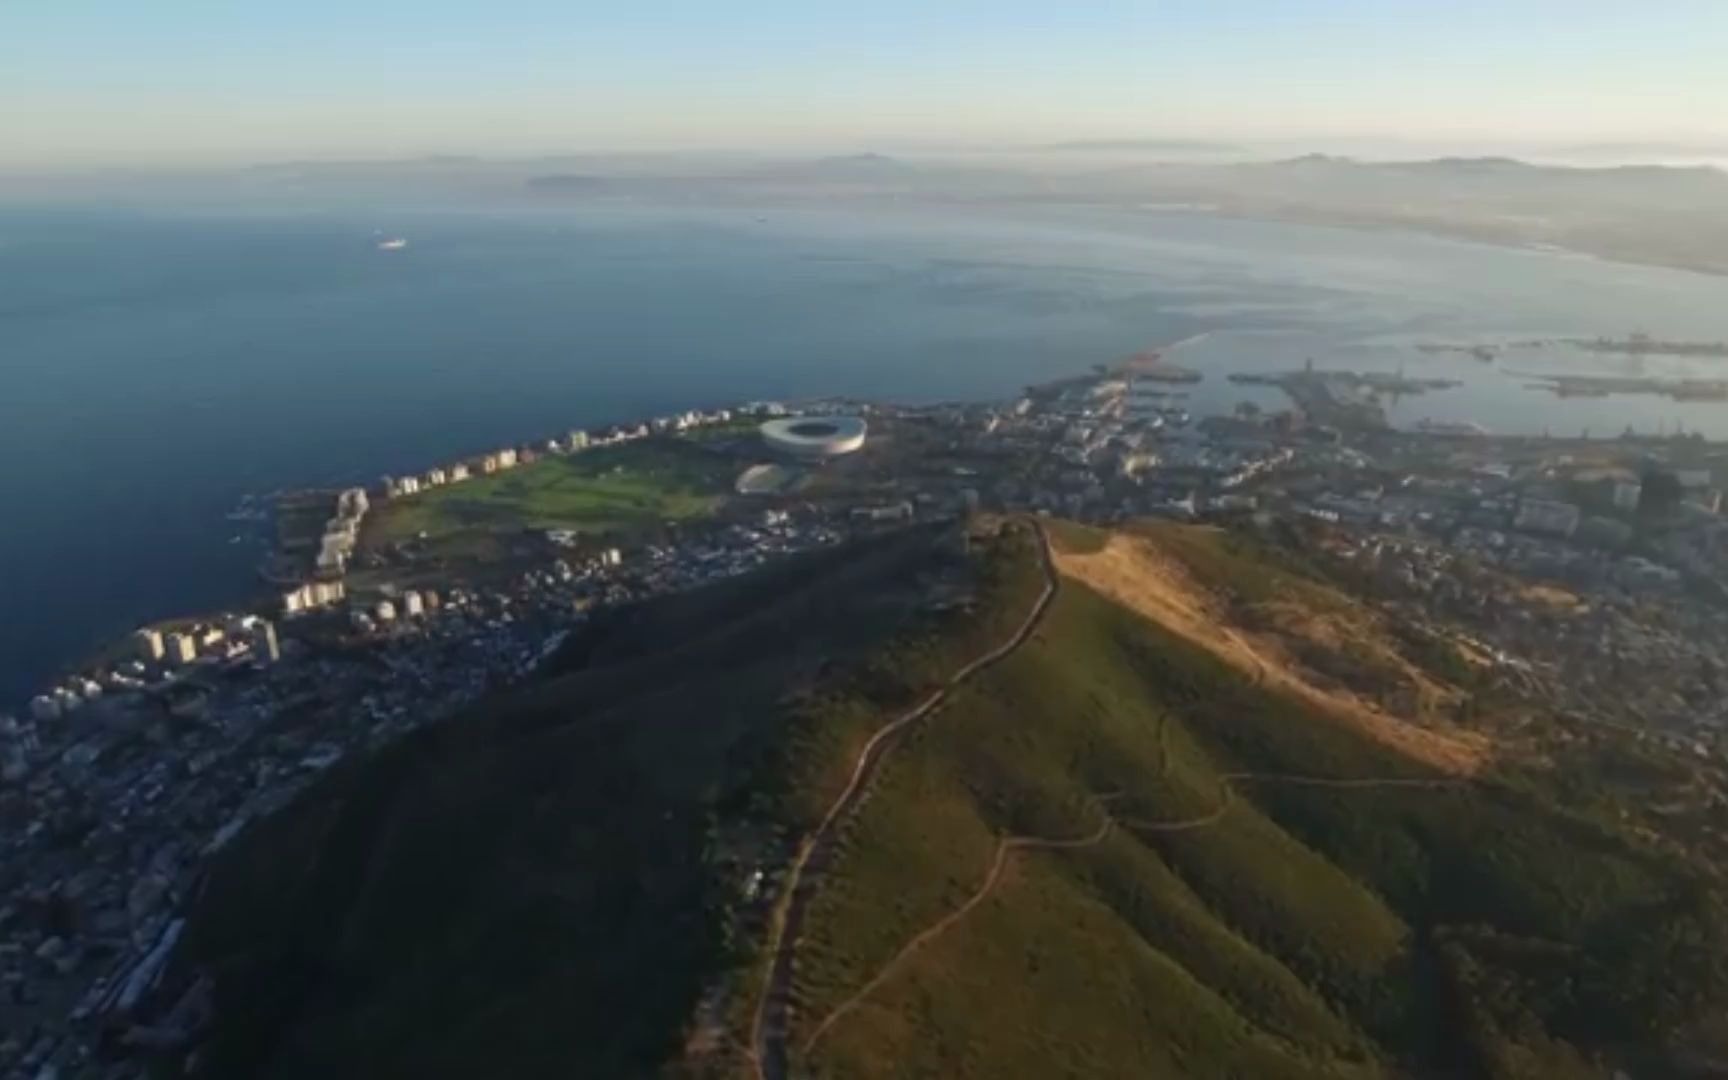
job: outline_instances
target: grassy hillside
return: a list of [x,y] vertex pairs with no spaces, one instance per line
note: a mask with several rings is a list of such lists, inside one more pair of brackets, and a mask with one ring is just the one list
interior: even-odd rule
[[[764,1075],[843,1077],[1548,1077],[1664,1074],[1675,1032],[1728,1004],[1728,921],[1716,879],[1546,795],[1542,779],[1500,763],[1483,729],[1459,729],[1449,707],[1466,693],[1380,615],[1251,539],[1169,526],[1112,534],[1055,524],[1060,589],[1025,643],[963,683],[889,746],[862,802],[805,872],[784,1033]],[[221,1019],[209,1056],[218,1076],[757,1076],[749,1050],[787,866],[847,785],[866,741],[966,666],[1014,637],[1047,584],[1033,530],[979,523],[966,558],[930,528],[778,565],[761,575],[608,616],[571,641],[550,678],[333,776],[291,812],[250,832],[215,871],[183,960],[218,972]]]
[[[1070,579],[1032,643],[957,695],[889,763],[822,884],[799,955],[797,1007],[789,1040],[796,1066],[824,1076],[1142,1076],[1605,1075],[1610,1061],[1647,1060],[1669,1031],[1725,994],[1721,897],[1699,875],[1597,822],[1579,819],[1481,765],[1464,775],[1409,753],[1323,694],[1295,693],[1283,674],[1248,675],[1211,640],[1148,619]],[[1374,619],[1344,596],[1232,538],[1202,530],[1154,530],[1141,541],[1181,568],[1197,594],[1229,590],[1227,608],[1269,603],[1301,605],[1369,629]],[[1003,838],[1019,838],[996,885],[959,921],[943,922],[979,895]],[[1102,552],[1107,538],[1063,526],[1057,542],[1079,554]],[[1037,844],[1100,833],[1094,844],[1044,848]],[[906,944],[933,927],[947,927],[906,953]],[[1350,647],[1378,652],[1385,642],[1356,640]]]

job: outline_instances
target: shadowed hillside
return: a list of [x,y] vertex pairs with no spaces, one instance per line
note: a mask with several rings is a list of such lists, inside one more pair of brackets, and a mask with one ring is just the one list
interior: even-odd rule
[[[748,767],[782,731],[786,695],[858,649],[918,620],[932,588],[968,573],[931,529],[919,529],[877,542],[795,559],[742,580],[607,615],[554,661],[565,673],[412,737],[404,744],[329,777],[289,811],[251,830],[217,866],[196,917],[187,958],[218,972],[220,1025],[207,1055],[217,1076],[567,1076],[635,1075],[674,1055],[707,975],[731,962],[724,915],[735,882],[712,863],[716,817],[743,807],[752,792],[738,786]],[[765,860],[777,847],[768,832],[757,841]]]

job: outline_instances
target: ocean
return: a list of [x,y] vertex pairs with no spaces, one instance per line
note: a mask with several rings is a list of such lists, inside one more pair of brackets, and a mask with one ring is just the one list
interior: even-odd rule
[[[0,206],[0,711],[16,706],[63,665],[146,620],[219,607],[251,592],[257,551],[226,516],[246,497],[288,487],[367,481],[515,440],[682,407],[764,398],[850,395],[906,401],[1011,397],[1021,387],[1164,342],[1195,338],[1172,358],[1209,376],[1194,391],[1195,410],[1224,409],[1257,392],[1225,382],[1224,373],[1318,364],[1466,378],[1465,388],[1400,400],[1393,419],[1474,420],[1497,432],[1685,428],[1728,438],[1728,406],[1646,398],[1557,400],[1508,371],[1579,362],[1596,371],[1627,371],[1634,361],[1530,356],[1492,366],[1414,351],[1415,342],[1651,332],[1672,339],[1728,340],[1728,279],[1551,253],[1519,251],[1385,231],[1353,231],[1172,213],[932,208],[835,209],[612,205],[548,209],[99,209]],[[1652,371],[1711,375],[1711,364],[1651,361]],[[378,251],[381,235],[407,237],[406,250]]]

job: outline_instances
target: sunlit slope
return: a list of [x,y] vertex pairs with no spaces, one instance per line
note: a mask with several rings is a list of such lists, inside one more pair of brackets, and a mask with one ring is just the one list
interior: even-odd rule
[[[1207,530],[1153,530],[1128,537],[1062,526],[1054,530],[1064,586],[1029,644],[958,692],[892,755],[820,880],[801,942],[787,1045],[793,1069],[824,1076],[1084,1076],[1305,1077],[1401,1075],[1586,1076],[1656,1053],[1675,1028],[1723,998],[1723,913],[1713,886],[1605,825],[1561,814],[1538,793],[1497,780],[1485,739],[1450,728],[1443,715],[1460,692],[1400,650],[1351,599]],[[1351,687],[1349,665],[1321,651],[1327,641],[1372,669]],[[1403,681],[1412,694],[1369,695],[1370,679]],[[1230,617],[1255,604],[1279,616],[1253,625]]]

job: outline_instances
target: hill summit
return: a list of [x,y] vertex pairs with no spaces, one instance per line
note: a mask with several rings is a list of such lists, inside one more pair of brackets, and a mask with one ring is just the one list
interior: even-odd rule
[[1515,754],[1498,724],[1523,706],[1480,682],[1447,642],[1414,634],[1267,537],[1164,524],[1104,531],[1058,522],[986,520],[904,531],[598,619],[536,682],[340,772],[232,848],[211,876],[180,964],[216,975],[219,1023],[204,1056],[214,1074],[258,1076],[1174,1077],[1593,1076],[1682,1065],[1728,997],[1728,922],[1715,872],[1559,798],[1525,743]]

